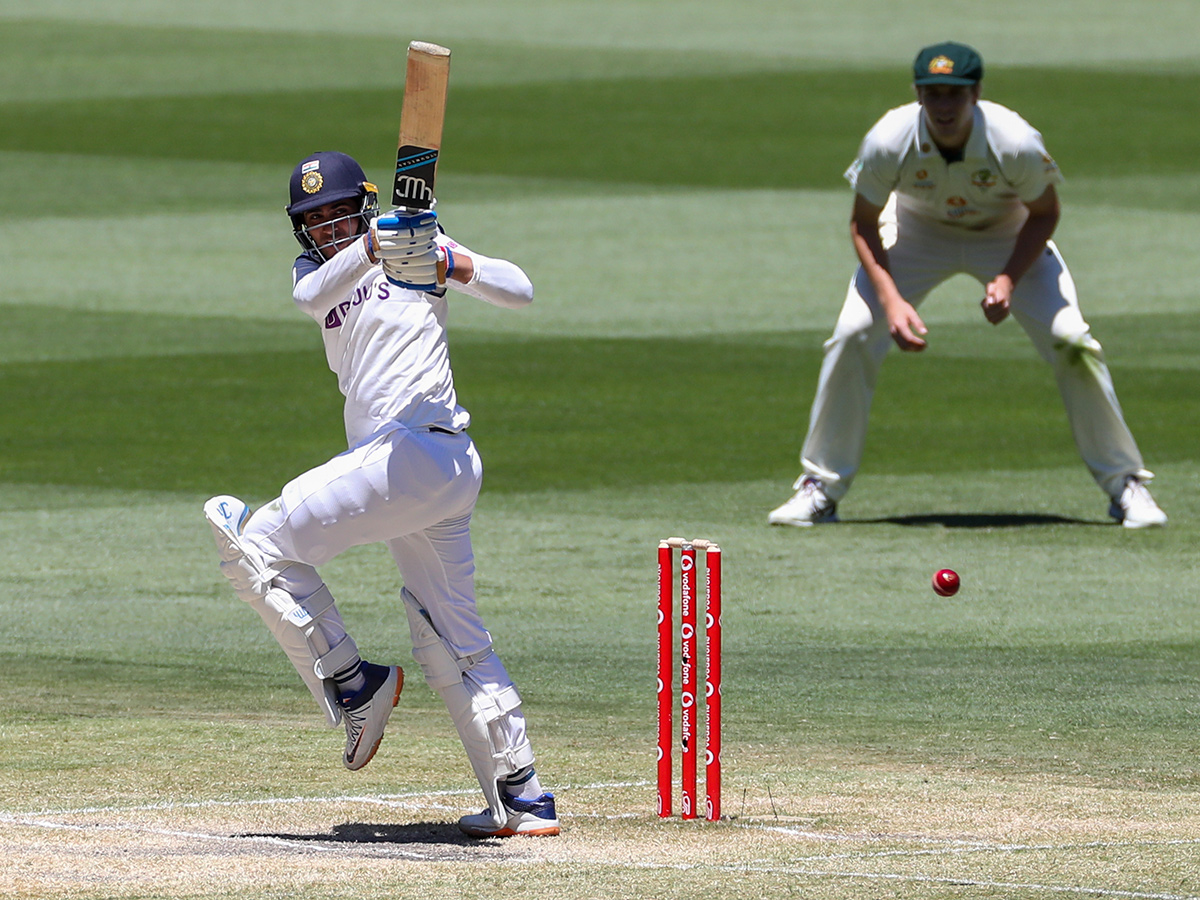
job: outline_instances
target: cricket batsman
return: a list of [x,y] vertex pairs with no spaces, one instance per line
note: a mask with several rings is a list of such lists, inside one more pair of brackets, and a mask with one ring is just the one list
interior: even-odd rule
[[432,209],[379,215],[377,190],[354,159],[339,152],[318,152],[299,162],[291,176],[288,214],[302,251],[293,264],[293,300],[320,328],[328,363],[345,398],[344,419],[348,450],[285,484],[279,497],[252,513],[244,502],[227,495],[212,498],[203,506],[221,557],[220,567],[237,593],[264,621],[313,695],[330,726],[345,725],[344,766],[356,771],[374,756],[404,685],[400,667],[365,663],[318,568],[352,546],[380,542],[387,546],[403,578],[402,605],[411,630],[413,653],[430,687],[441,696],[457,729],[488,806],[482,813],[461,817],[459,827],[471,837],[559,834],[554,797],[540,785],[518,691],[495,650],[476,607],[470,523],[482,479],[482,463],[467,430],[471,417],[456,399],[447,342],[448,291],[512,310],[532,302],[532,283],[515,263],[474,252],[445,236]]

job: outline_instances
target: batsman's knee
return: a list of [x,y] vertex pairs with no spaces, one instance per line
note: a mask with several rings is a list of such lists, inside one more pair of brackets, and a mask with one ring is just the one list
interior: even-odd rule
[[296,564],[268,564],[256,547],[244,538],[243,530],[251,514],[246,504],[234,497],[220,496],[211,499],[204,505],[204,514],[212,529],[220,558],[220,571],[230,582],[237,596],[255,610],[276,639],[317,701],[330,726],[336,726],[342,717],[332,676],[358,659],[357,646],[346,632],[332,595],[313,567]]
[[204,506],[204,514],[211,527],[220,559],[219,567],[222,573],[229,581],[238,597],[247,603],[262,599],[280,570],[268,564],[257,550],[244,539],[243,532],[250,515],[250,508],[242,501],[227,494],[209,499]]

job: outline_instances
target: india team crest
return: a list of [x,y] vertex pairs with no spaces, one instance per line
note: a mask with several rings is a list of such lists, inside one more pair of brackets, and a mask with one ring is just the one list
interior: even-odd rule
[[323,185],[323,177],[319,171],[311,171],[304,174],[301,179],[301,187],[307,194],[314,194],[320,191]]

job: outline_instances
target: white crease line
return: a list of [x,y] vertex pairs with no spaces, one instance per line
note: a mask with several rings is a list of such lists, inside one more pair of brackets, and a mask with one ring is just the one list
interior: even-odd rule
[[999,852],[1015,853],[1022,852],[1151,847],[1187,846],[1200,844],[1200,839],[1135,840],[1129,841],[1099,841],[1065,844],[994,844],[989,842],[906,834],[873,833],[865,835],[817,833],[777,826],[764,826],[751,823],[737,823],[737,827],[749,830],[764,831],[820,841],[855,842],[909,841],[945,845],[929,849],[864,851],[854,853],[828,854],[796,858],[795,862],[820,862],[845,859],[863,859],[896,856],[910,856]]
[[[167,801],[162,803],[131,806],[104,806],[60,809],[47,809],[25,812],[0,812],[0,823],[20,817],[37,816],[43,817],[118,813],[183,809],[227,808],[315,803],[359,803],[379,805],[403,805],[405,801],[413,801],[428,798],[468,796],[478,795],[479,791],[471,789],[416,791],[398,794],[325,796],[251,799],[243,800]],[[650,785],[649,780],[636,782],[598,783],[579,785],[565,784],[554,789],[558,792],[642,787]]]
[[[95,824],[83,825],[29,819],[15,821],[14,824],[51,830],[86,832],[114,832],[131,831],[169,837],[174,837],[212,841],[216,842],[234,840],[231,836],[133,825],[105,825]],[[237,840],[256,840],[269,843],[298,843],[268,836],[248,836]],[[320,849],[335,849],[333,848],[317,847]]]
[[1073,851],[1095,849],[1118,849],[1140,847],[1168,847],[1200,844],[1200,839],[1172,839],[1157,841],[1098,841],[1079,844],[992,844],[963,842],[963,846],[910,850],[866,851],[859,853],[852,853],[799,857],[794,862],[823,862],[845,859],[868,859],[888,857],[903,857],[949,855],[976,853],[1014,853],[1048,851]]
[[[342,842],[311,840],[295,840],[269,835],[225,835],[132,825],[79,825],[30,819],[14,823],[26,826],[57,830],[85,832],[131,832],[170,837],[215,842],[231,842],[238,843],[253,842],[295,849],[313,850],[321,852],[341,852],[343,847],[331,845]],[[421,860],[429,859],[429,855],[400,850],[390,845],[379,855],[398,856]],[[362,846],[370,842],[359,842],[356,846]]]
[[183,809],[228,808],[278,805],[340,803],[382,803],[437,796],[465,796],[474,792],[464,791],[431,791],[419,793],[391,795],[355,795],[248,799],[231,801],[215,800],[178,802],[168,801],[161,803],[130,806],[103,806],[40,810],[27,813],[0,813],[0,821],[31,815],[40,816],[65,816],[160,811]]
[[[751,873],[880,881],[894,881],[1054,893],[1074,894],[1142,900],[1200,900],[1198,896],[1087,887],[986,881],[967,877],[928,876],[862,872],[828,871],[789,866],[766,866],[634,863],[631,868],[675,871],[716,870],[734,873]],[[12,822],[30,827],[84,832],[99,831],[131,831],[170,837],[218,842],[254,842],[294,849],[311,850],[321,852],[344,852],[344,848],[319,841],[298,841],[264,835],[240,835],[232,836],[130,825],[79,825],[44,821],[31,818]],[[377,855],[424,860],[430,859],[428,854],[408,852],[389,846]],[[525,866],[546,860],[530,859],[493,860]],[[1179,840],[1167,844],[1194,844],[1198,841]],[[1098,846],[1124,846],[1119,844],[1105,843]],[[1153,842],[1138,842],[1138,845],[1153,845]]]
[[[1071,886],[995,882],[964,878],[861,872],[826,871],[795,867],[635,863],[633,868],[685,871],[701,869],[781,875],[922,883],[1111,897],[1132,900],[1200,900],[1199,896]],[[1200,839],[1174,839],[1167,841],[1095,842],[1079,845],[993,845],[910,835],[833,835],[783,827],[737,823],[740,828],[786,834],[809,839],[836,841],[882,841],[886,840],[943,841],[950,846],[933,850],[887,851],[829,856],[805,857],[800,861],[823,862],[839,859],[991,852],[1116,848],[1138,846],[1173,846],[1198,844]],[[359,803],[387,805],[424,798],[474,795],[474,790],[449,790],[373,796],[265,798],[256,800],[176,802],[130,807],[97,807],[33,814],[43,816],[170,810],[174,809],[310,803]],[[295,841],[271,836],[227,836],[130,825],[77,825],[46,821],[10,813],[0,813],[0,822],[49,829],[84,831],[137,831],[165,836],[222,842],[254,841],[294,849],[341,852],[344,848],[317,841]],[[592,790],[648,786],[649,781],[561,786],[559,790]],[[388,847],[387,855],[427,860],[427,854],[407,853]],[[523,866],[535,863],[536,859],[507,860]],[[606,818],[638,818],[637,814],[624,816],[602,816]]]
[[660,864],[656,863],[632,863],[629,867],[642,869],[676,871],[721,871],[731,873],[800,876],[816,878],[840,878],[856,880],[891,881],[988,888],[1122,898],[1129,900],[1200,900],[1199,896],[1154,892],[1147,892],[1091,887],[986,881],[967,877],[930,876],[883,873],[836,871],[829,871],[787,866],[752,866],[736,864],[709,865],[701,863]]
[[1034,883],[1012,883],[988,881],[959,877],[928,876],[859,872],[823,871],[789,867],[777,868],[771,867],[761,868],[729,867],[730,871],[753,872],[764,874],[802,875],[812,877],[840,878],[938,884],[969,887],[979,887],[1009,890],[1033,891],[1124,898],[1132,900],[1200,900],[1200,896],[1121,890],[1078,886],[1046,885]]

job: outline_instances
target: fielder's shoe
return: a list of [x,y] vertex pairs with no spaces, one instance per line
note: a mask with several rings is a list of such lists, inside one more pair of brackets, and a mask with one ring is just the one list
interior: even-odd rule
[[1166,514],[1157,504],[1143,482],[1133,476],[1128,476],[1121,494],[1113,499],[1108,513],[1126,528],[1137,529],[1165,525],[1168,520]]
[[768,515],[768,522],[773,525],[790,525],[800,527],[837,522],[836,502],[830,500],[823,490],[820,482],[810,476],[801,476],[793,486],[796,491],[793,497]]
[[505,822],[497,824],[490,810],[484,810],[481,814],[464,816],[459,821],[459,827],[468,836],[477,838],[523,836],[551,836],[560,834],[560,823],[556,816],[554,795],[550,793],[544,793],[534,800],[523,800],[502,794],[502,802],[509,816]]
[[397,705],[404,683],[403,671],[399,667],[376,665],[363,662],[363,672],[367,684],[357,692],[339,699],[347,736],[346,748],[344,754],[344,765],[351,770],[361,769],[372,759],[382,739],[384,731],[392,710]]

